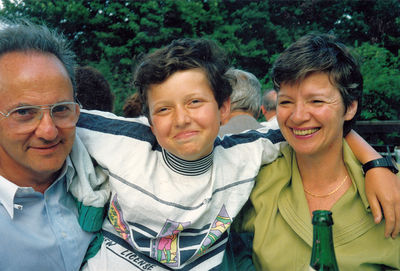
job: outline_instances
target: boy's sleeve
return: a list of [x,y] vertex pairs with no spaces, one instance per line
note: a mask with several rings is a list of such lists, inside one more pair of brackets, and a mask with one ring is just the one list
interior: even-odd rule
[[95,232],[101,229],[101,227],[106,211],[105,205],[108,203],[110,195],[110,187],[107,173],[98,166],[94,164],[79,137],[76,135],[74,144],[70,156],[75,172],[68,190],[76,200],[79,214],[78,220],[83,230],[90,232]]
[[88,249],[87,250],[83,261],[81,267],[87,262],[87,260],[95,256],[100,250],[104,237],[101,231],[95,233],[93,239],[89,245]]
[[92,158],[95,159],[100,166],[108,170],[115,170],[119,171],[124,164],[124,160],[129,158],[129,162],[134,163],[135,159],[139,160],[140,156],[132,156],[131,150],[134,150],[141,153],[150,152],[158,148],[158,143],[147,122],[142,118],[122,118],[109,113],[97,111],[89,111],[82,111],[77,124],[76,132]]
[[268,164],[272,162],[281,155],[283,149],[287,146],[287,142],[281,133],[278,123],[276,119],[269,121],[264,127],[256,130],[261,133],[262,146],[261,147],[263,150],[262,161],[262,165]]
[[215,145],[218,146],[221,151],[217,154],[221,156],[223,161],[233,165],[240,165],[237,167],[231,166],[233,172],[241,171],[238,173],[242,178],[247,174],[250,179],[256,176],[261,166],[268,164],[276,160],[281,155],[282,151],[287,145],[287,143],[282,135],[277,123],[278,122],[274,122],[269,125],[256,130],[248,130],[238,134],[228,134],[221,138],[217,138]]

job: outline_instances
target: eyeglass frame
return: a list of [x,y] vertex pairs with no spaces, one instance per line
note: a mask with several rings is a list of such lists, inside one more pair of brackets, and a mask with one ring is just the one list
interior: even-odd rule
[[[44,108],[49,110],[50,117],[52,118],[54,125],[60,128],[70,128],[68,127],[59,127],[54,120],[53,115],[53,110],[56,106],[65,105],[73,105],[78,106],[78,110],[82,108],[81,104],[77,101],[70,101],[68,102],[59,102],[54,104],[36,105],[25,105],[16,107],[7,112],[7,114],[4,113],[0,111],[0,113],[4,118],[8,118],[10,115],[18,110],[24,109],[35,108],[40,109],[40,113],[41,113],[39,118],[36,118],[39,120],[38,124],[42,118],[44,113],[43,112]],[[75,125],[78,119],[78,118],[76,118],[76,120]],[[75,109],[75,115],[77,110],[76,111],[76,106]],[[74,125],[70,126],[73,127],[73,126]]]

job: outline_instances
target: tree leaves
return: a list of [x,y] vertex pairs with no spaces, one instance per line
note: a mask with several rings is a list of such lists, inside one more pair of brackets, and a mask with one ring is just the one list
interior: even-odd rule
[[3,0],[3,8],[0,12],[0,18],[15,18],[26,17],[37,23],[45,23],[50,27],[60,29],[72,42],[80,65],[91,64],[104,73],[112,86],[115,94],[115,112],[120,115],[125,98],[135,91],[130,82],[132,70],[138,56],[170,43],[173,39],[185,37],[206,37],[214,40],[224,47],[234,66],[254,73],[261,81],[265,87],[271,87],[269,72],[274,60],[283,50],[299,37],[311,31],[336,33],[346,44],[353,45],[364,59],[362,70],[365,80],[365,100],[362,115],[363,119],[398,119],[400,99],[399,61],[400,37],[400,2],[396,0],[268,0],[262,1],[228,0],[154,0],[143,1],[75,0],[51,1],[21,0],[17,1]]

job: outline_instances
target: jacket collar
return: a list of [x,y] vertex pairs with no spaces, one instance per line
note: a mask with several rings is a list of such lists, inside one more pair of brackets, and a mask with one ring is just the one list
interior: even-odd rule
[[[344,153],[345,163],[351,178],[353,184],[348,190],[334,205],[331,210],[334,222],[333,229],[334,242],[336,246],[346,243],[356,238],[375,226],[372,216],[369,211],[369,206],[366,200],[364,186],[364,178],[359,163],[346,143],[344,141]],[[288,183],[286,188],[283,189],[278,199],[278,207],[283,218],[294,231],[308,244],[312,247],[313,229],[311,222],[311,218],[300,175],[293,149],[287,147],[283,152],[285,159],[289,160],[290,169],[292,177]],[[355,198],[361,197],[361,201]]]

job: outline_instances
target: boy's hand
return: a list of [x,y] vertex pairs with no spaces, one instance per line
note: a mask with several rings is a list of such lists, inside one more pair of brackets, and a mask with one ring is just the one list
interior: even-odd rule
[[382,219],[382,210],[385,220],[385,237],[390,237],[394,238],[400,233],[400,178],[393,174],[389,169],[380,167],[368,170],[365,177],[365,183],[366,195],[369,202],[375,223],[378,224]]

